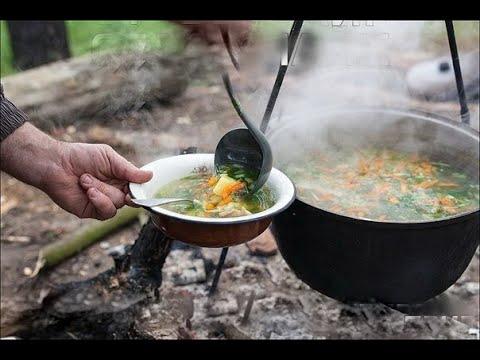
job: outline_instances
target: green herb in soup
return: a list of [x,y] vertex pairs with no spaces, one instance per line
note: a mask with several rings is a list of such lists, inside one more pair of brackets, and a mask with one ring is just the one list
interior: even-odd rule
[[233,179],[238,180],[244,183],[246,188],[249,189],[252,184],[253,186],[254,179],[257,179],[259,174],[258,171],[255,171],[238,164],[230,164],[228,165],[223,165],[217,169],[217,174],[222,175],[226,175]]
[[293,163],[286,167],[286,172],[296,184],[298,198],[319,208],[349,216],[384,221],[413,221],[438,219],[477,209],[479,205],[479,181],[443,162],[434,162],[416,155],[384,149],[368,149],[361,151],[346,151],[312,154],[302,161]]
[[183,214],[201,217],[211,217],[215,218],[224,217],[235,217],[247,215],[260,212],[270,208],[275,202],[275,198],[271,190],[265,185],[258,191],[252,194],[247,191],[249,186],[254,182],[250,172],[239,166],[230,166],[217,170],[217,174],[206,168],[198,169],[187,176],[171,182],[165,185],[158,191],[157,196],[162,197],[187,198],[193,200],[193,203],[174,203],[163,206],[165,208]]

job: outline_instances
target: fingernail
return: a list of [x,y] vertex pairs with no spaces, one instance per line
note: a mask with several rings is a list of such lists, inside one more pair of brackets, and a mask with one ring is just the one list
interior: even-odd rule
[[82,182],[86,185],[91,185],[93,182],[93,178],[89,175],[82,175]]

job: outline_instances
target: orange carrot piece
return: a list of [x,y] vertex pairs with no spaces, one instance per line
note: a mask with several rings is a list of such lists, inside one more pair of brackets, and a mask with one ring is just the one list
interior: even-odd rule
[[218,182],[218,178],[215,176],[213,176],[209,178],[208,183],[209,186],[213,186]]
[[455,206],[455,200],[446,196],[439,199],[439,203],[443,206],[447,207],[451,207]]
[[205,207],[207,211],[208,210],[213,210],[215,207],[215,205],[211,203],[207,203]]
[[237,181],[237,182],[231,184],[225,187],[224,191],[222,193],[222,198],[225,199],[233,193],[243,188],[244,186],[245,185],[241,182]]
[[225,197],[222,201],[220,201],[219,205],[225,205],[231,202],[232,201],[232,197],[230,196]]

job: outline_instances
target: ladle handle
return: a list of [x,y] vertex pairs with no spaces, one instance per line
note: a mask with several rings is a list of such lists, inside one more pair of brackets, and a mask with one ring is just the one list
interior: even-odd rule
[[470,115],[467,103],[465,92],[464,85],[459,58],[455,36],[454,29],[453,21],[449,20],[446,20],[445,23],[446,24],[448,40],[450,49],[455,76],[457,89],[461,111],[461,122],[467,125],[470,125]]
[[222,39],[227,50],[229,56],[236,70],[239,71],[239,64],[233,53],[233,51],[231,43],[229,34],[228,29],[222,28],[221,31]]
[[249,119],[249,118],[243,111],[240,105],[233,92],[231,82],[228,74],[224,73],[222,76],[223,81],[228,94],[231,101],[237,113],[241,119],[248,129],[252,134],[259,144],[263,144],[263,135],[260,131],[255,125],[253,121]]

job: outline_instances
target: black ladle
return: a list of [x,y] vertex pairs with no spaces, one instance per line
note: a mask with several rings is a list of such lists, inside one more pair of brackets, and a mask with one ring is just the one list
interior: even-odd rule
[[[293,22],[288,39],[287,63],[285,67],[281,62],[277,76],[261,125],[262,132],[265,132],[267,128],[281,85],[295,48],[303,24],[303,20],[297,20]],[[209,291],[209,296],[213,295],[216,290],[220,276],[229,248],[225,246],[222,250],[220,258],[217,266],[212,284]],[[228,32],[222,32],[222,36],[229,55],[236,69],[239,70],[239,66],[238,62],[233,55],[229,38]],[[229,96],[232,99],[230,82],[228,76],[224,77],[224,81],[226,80],[227,92],[230,87]],[[269,147],[270,153],[270,162],[271,160],[271,150]],[[239,103],[231,101],[234,105]],[[215,159],[217,158],[217,150],[216,152]]]
[[240,165],[246,169],[251,171],[257,175],[253,183],[248,187],[249,192],[255,192],[261,188],[267,181],[272,168],[273,162],[272,151],[267,139],[242,110],[238,101],[234,95],[230,80],[228,74],[223,74],[222,76],[225,87],[232,103],[237,113],[247,128],[234,129],[224,135],[216,147],[214,160],[215,168],[218,169],[223,166]]

